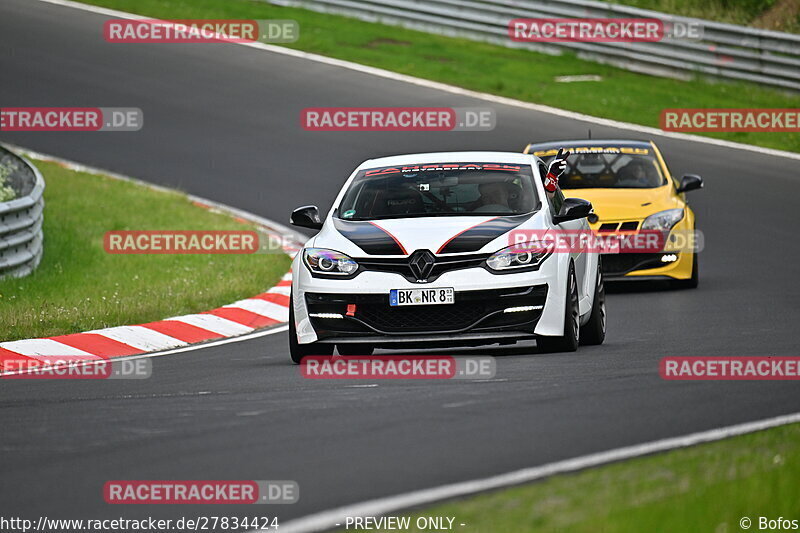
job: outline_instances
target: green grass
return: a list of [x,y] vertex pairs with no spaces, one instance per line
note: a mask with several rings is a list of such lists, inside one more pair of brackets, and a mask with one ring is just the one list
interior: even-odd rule
[[603,0],[612,3],[616,3],[663,12],[743,25],[747,25],[775,4],[777,0]]
[[[800,425],[794,424],[712,443],[627,461],[572,474],[555,476],[544,481],[435,506],[411,514],[413,525],[419,516],[455,517],[455,531],[474,533],[531,533],[535,532],[594,533],[692,532],[731,533],[742,531],[738,523],[743,516],[754,521],[750,531],[758,531],[758,517],[800,519]],[[413,527],[408,531],[420,531]]]
[[181,314],[203,311],[263,292],[274,284],[289,268],[290,259],[284,254],[212,255],[127,255],[105,253],[102,236],[109,230],[238,230],[254,229],[231,218],[193,205],[184,194],[155,191],[137,184],[65,169],[55,164],[33,161],[45,176],[45,186],[44,255],[39,268],[26,278],[0,280],[0,340],[58,335],[118,325],[143,323]]
[[[570,55],[552,56],[460,39],[446,37],[300,9],[278,7],[263,2],[244,0],[90,0],[89,3],[160,18],[257,19],[296,19],[300,25],[300,40],[289,47],[386,69],[471,89],[602,117],[657,127],[661,108],[750,108],[795,108],[800,106],[800,95],[750,84],[736,83],[711,83],[700,80],[687,82],[639,74],[578,59]],[[712,137],[792,151],[800,151],[800,135],[789,133],[708,133]],[[557,75],[599,74],[604,78],[601,82],[559,83],[553,81]],[[528,140],[521,138],[517,145],[507,148],[520,151]],[[355,95],[351,105],[357,105],[359,100]]]
[[[778,0],[604,0],[613,3],[618,3],[673,14],[741,25],[751,25],[778,2]],[[800,33],[800,13],[795,13],[794,17],[785,18],[779,21],[777,26],[768,28],[782,31]]]
[[10,185],[8,179],[8,178],[11,173],[11,169],[8,167],[0,164],[0,202],[6,202],[12,200],[16,197],[16,193]]

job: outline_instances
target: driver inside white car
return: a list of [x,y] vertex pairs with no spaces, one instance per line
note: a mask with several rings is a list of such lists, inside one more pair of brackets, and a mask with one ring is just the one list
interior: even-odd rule
[[478,188],[480,193],[479,206],[472,210],[475,212],[512,212],[509,203],[509,190],[507,184],[498,180],[497,182],[481,183]]

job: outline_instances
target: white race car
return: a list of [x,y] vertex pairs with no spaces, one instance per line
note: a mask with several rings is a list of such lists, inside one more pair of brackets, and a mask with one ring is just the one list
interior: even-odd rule
[[560,190],[547,194],[542,182],[548,171],[541,159],[531,155],[500,152],[454,152],[393,156],[363,162],[347,180],[323,222],[316,206],[298,207],[290,217],[293,225],[320,230],[294,258],[289,325],[289,346],[292,360],[298,364],[305,355],[332,355],[335,346],[340,355],[370,355],[375,348],[422,348],[512,343],[534,338],[542,351],[576,351],[578,344],[601,344],[605,336],[605,297],[598,253],[590,251],[558,251],[539,239],[519,243],[520,236],[560,230],[590,231],[586,218],[592,210],[590,202],[575,198],[565,199]]

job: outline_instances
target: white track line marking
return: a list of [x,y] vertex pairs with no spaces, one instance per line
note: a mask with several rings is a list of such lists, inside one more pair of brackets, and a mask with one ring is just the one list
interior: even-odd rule
[[[474,91],[450,85],[401,74],[382,69],[283,47],[256,42],[246,43],[225,43],[253,48],[325,64],[380,77],[462,96],[474,98],[499,104],[531,110],[580,121],[657,136],[750,151],[762,154],[800,160],[800,153],[796,153],[705,137],[673,132],[666,132],[656,128],[595,117],[552,107]],[[68,0],[37,0],[50,4],[78,9],[110,17],[137,20],[148,20],[152,18],[121,11],[82,4]],[[528,139],[521,139],[520,144],[527,143]],[[98,26],[98,37],[101,30]]]
[[21,340],[4,342],[0,343],[0,347],[6,349],[24,356],[87,356],[98,357],[93,354],[48,338],[40,338],[36,339],[25,339]]
[[558,474],[568,473],[618,461],[719,440],[788,424],[800,422],[800,412],[788,415],[689,434],[587,455],[530,468],[523,469],[487,478],[452,484],[364,502],[317,513],[281,524],[281,533],[308,533],[333,529],[337,523],[343,524],[347,516],[377,516],[455,498],[529,482]]
[[282,322],[288,322],[289,308],[270,302],[258,299],[245,299],[223,307],[226,308],[237,308],[241,309]]
[[126,357],[114,358],[114,360],[147,358],[152,357],[156,357],[178,353],[188,352],[201,349],[232,343],[246,341],[265,336],[281,333],[289,330],[288,325],[273,326],[269,329],[261,330],[235,337],[228,338],[195,345],[158,352],[137,355]]
[[167,318],[165,320],[182,322],[191,325],[228,337],[242,334],[250,332],[255,329],[221,317],[209,314],[191,314],[175,317]]
[[187,343],[154,330],[138,325],[131,325],[129,326],[120,326],[84,332],[85,333],[95,333],[143,351],[152,351],[163,350],[180,346],[186,346]]
[[289,296],[291,291],[291,287],[289,286],[274,286],[267,291],[267,293],[275,293],[284,295]]

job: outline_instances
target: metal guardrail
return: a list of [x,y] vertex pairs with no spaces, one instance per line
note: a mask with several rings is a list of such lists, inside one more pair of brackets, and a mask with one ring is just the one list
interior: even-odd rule
[[25,276],[33,272],[40,262],[43,251],[43,233],[42,229],[44,204],[43,194],[45,186],[44,179],[38,169],[25,159],[0,146],[0,167],[7,176],[7,180],[17,194],[15,198],[9,201],[0,203],[0,278]]
[[[672,15],[654,11],[588,0],[264,0],[276,5],[302,7],[317,11],[351,16],[372,22],[379,22],[434,33],[490,42],[513,48],[525,48],[558,55],[565,49],[572,50],[578,57],[650,74],[687,79],[696,74],[757,83],[800,91],[800,35],[777,32]],[[515,18],[658,18],[666,23],[700,24],[703,29],[702,40],[667,38],[659,42],[615,43],[584,42],[526,43],[512,41],[508,34],[508,23]]]

